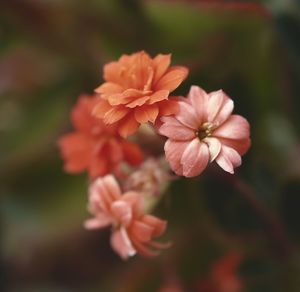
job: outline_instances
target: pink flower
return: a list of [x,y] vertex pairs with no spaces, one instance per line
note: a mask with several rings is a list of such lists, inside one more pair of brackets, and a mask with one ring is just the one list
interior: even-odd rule
[[141,164],[137,170],[132,173],[127,177],[124,185],[125,189],[138,191],[138,192],[150,197],[154,196],[155,197],[159,197],[164,189],[168,186],[169,182],[176,176],[171,176],[169,173],[169,168],[166,163],[165,159],[161,160],[151,157],[146,160]]
[[219,166],[229,173],[234,173],[234,168],[241,164],[241,157],[248,149],[250,145],[250,133],[249,124],[246,119],[238,115],[232,115],[234,105],[232,100],[221,90],[207,94],[204,90],[197,86],[192,86],[187,98],[178,99],[179,111],[175,116],[161,118],[162,124],[159,129],[159,133],[169,138],[165,144],[165,148],[166,157],[175,173],[182,176],[191,177],[199,175],[207,166],[209,162],[216,161]]
[[112,226],[113,230],[111,238],[111,244],[113,249],[124,259],[139,253],[145,256],[154,256],[158,254],[158,250],[166,246],[152,240],[163,234],[166,228],[166,222],[152,215],[145,214],[143,210],[143,198],[139,193],[130,191],[123,194],[115,178],[111,174],[94,181],[89,190],[89,199],[88,210],[95,217],[84,222],[87,229],[94,229],[103,228],[108,226]]

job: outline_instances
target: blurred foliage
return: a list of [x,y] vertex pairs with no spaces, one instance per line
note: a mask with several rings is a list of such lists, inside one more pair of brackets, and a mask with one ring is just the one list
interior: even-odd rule
[[[300,12],[296,1],[174,1],[94,0],[86,1],[50,0],[2,0],[0,4],[0,185],[1,236],[0,291],[156,291],[170,278],[178,279],[188,291],[194,291],[197,280],[207,275],[211,262],[232,250],[240,251],[245,256],[239,272],[245,284],[245,291],[299,291],[300,261],[299,247],[300,215],[298,211],[300,190],[300,148],[299,143],[300,125],[299,104],[300,76]],[[271,215],[282,221],[289,241],[289,253],[278,257],[278,249],[255,210],[227,180],[218,181],[219,172],[213,169],[192,180],[181,179],[173,184],[156,211],[170,222],[167,237],[173,240],[174,246],[158,258],[147,260],[137,257],[124,264],[110,249],[108,231],[88,232],[82,229],[82,222],[88,216],[85,209],[87,180],[86,175],[72,176],[64,174],[56,145],[57,137],[70,129],[69,112],[78,95],[84,92],[90,93],[100,84],[103,64],[125,53],[129,53],[144,49],[153,55],[172,52],[174,63],[186,65],[190,68],[190,76],[176,93],[185,95],[192,84],[197,84],[210,91],[222,88],[235,100],[235,111],[247,117],[252,127],[252,147],[237,175],[249,182],[256,194],[256,198]]]

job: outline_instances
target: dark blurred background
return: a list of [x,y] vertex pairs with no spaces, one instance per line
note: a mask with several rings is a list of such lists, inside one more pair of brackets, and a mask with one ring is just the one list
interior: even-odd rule
[[[0,0],[0,234],[1,238],[0,273],[0,291],[106,291],[162,291],[168,287],[174,292],[180,287],[184,291],[201,291],[197,283],[209,275],[212,263],[232,251],[241,253],[242,260],[237,273],[243,284],[243,291],[300,291],[300,145],[299,141],[300,127],[300,12],[297,0],[235,1],[209,0],[205,1],[63,0]],[[181,179],[172,185],[156,211],[161,217],[169,220],[169,229],[166,238],[173,240],[174,245],[161,256],[151,260],[138,257],[123,263],[109,246],[109,230],[91,232],[83,230],[82,223],[89,215],[86,210],[87,178],[85,174],[74,176],[64,174],[56,143],[57,138],[70,129],[69,113],[79,94],[92,92],[102,81],[102,67],[104,63],[117,58],[122,54],[135,52],[144,49],[153,56],[158,53],[172,53],[174,64],[188,65],[191,74],[176,93],[186,94],[191,84],[197,84],[209,91],[221,88],[235,100],[235,111],[247,117],[251,124],[252,147],[236,174],[251,186],[254,200],[240,195],[240,188],[222,178],[219,170],[209,170],[199,177],[191,180]]]

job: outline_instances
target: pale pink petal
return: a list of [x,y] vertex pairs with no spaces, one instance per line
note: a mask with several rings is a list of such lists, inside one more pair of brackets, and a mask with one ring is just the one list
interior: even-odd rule
[[121,227],[119,230],[114,231],[111,237],[111,245],[115,252],[119,254],[121,258],[125,260],[132,256],[136,255],[136,251],[131,242],[125,229]]
[[183,154],[181,159],[181,163],[183,166],[183,176],[189,177],[193,177],[199,175],[206,167],[209,161],[209,153],[208,146],[204,143],[200,142],[198,138],[193,139],[186,148]]
[[111,218],[107,216],[107,215],[103,213],[104,214],[98,214],[97,217],[89,219],[84,222],[84,227],[87,229],[98,229],[106,227],[112,224]]
[[241,164],[241,157],[238,153],[238,152],[231,148],[223,145],[220,153],[216,159],[216,161],[220,167],[224,169],[226,171],[232,174],[234,173],[234,168],[240,166]]
[[176,119],[178,119],[184,125],[193,129],[198,129],[198,128],[201,124],[201,119],[199,119],[195,110],[188,102],[187,100],[185,101],[180,101],[178,102],[179,108],[179,110],[177,114],[176,115]]
[[191,86],[190,93],[189,91],[188,97],[189,101],[196,113],[199,121],[201,123],[207,119],[207,105],[209,97],[207,93],[201,88],[198,86]]
[[167,140],[164,146],[164,148],[166,156],[167,161],[169,162],[172,169],[177,175],[183,175],[182,171],[183,171],[181,162],[182,155],[184,151],[189,144],[191,142],[187,141],[178,141],[170,140],[171,139]]
[[[224,123],[232,113],[234,106],[232,99],[228,98],[228,97],[222,90],[223,96],[224,94],[223,101],[223,102],[218,112],[214,118],[211,122],[216,125],[218,126]],[[213,94],[212,92],[211,94]]]
[[126,202],[121,200],[116,200],[118,201],[113,202],[111,206],[111,209],[112,215],[122,226],[127,227],[130,223],[132,219],[133,214],[132,213],[132,209],[130,205]]
[[209,122],[213,122],[216,116],[220,110],[224,100],[224,95],[222,90],[218,90],[209,94],[209,98],[207,106],[207,121]]
[[218,137],[230,139],[236,139],[238,140],[245,139],[249,138],[250,131],[250,127],[248,121],[244,118],[242,116],[236,115],[231,115],[224,124],[223,124],[213,132],[213,136]]
[[124,194],[121,199],[121,200],[126,202],[131,205],[134,219],[135,218],[139,217],[143,214],[144,210],[143,211],[144,203],[144,197],[140,194],[136,192],[132,191],[129,191],[125,193]]
[[202,141],[205,142],[208,146],[208,147],[210,155],[210,162],[212,162],[217,157],[221,150],[221,144],[219,140],[215,138],[211,137],[207,137]]
[[115,200],[120,198],[121,194],[121,190],[117,181],[113,175],[106,175],[106,176],[102,178],[103,182],[105,185],[107,190],[110,194],[111,197],[115,199]]
[[195,138],[195,131],[190,128],[185,126],[179,122],[176,118],[172,117],[162,117],[161,120],[163,123],[161,127],[159,128],[158,132],[162,135],[166,136],[174,140],[182,141],[189,140]]
[[89,197],[91,202],[96,202],[99,206],[101,208],[106,212],[109,212],[109,208],[113,201],[121,197],[121,192],[119,187],[115,179],[112,175],[108,175],[103,178],[99,178],[94,181],[91,185],[89,189]]
[[248,150],[251,144],[251,142],[250,138],[243,139],[239,140],[228,139],[224,138],[218,138],[223,146],[224,145],[225,145],[234,149],[241,155],[244,155]]
[[110,205],[112,201],[112,199],[108,196],[105,187],[103,192],[103,186],[102,179],[98,178],[90,185],[89,190],[89,210],[93,213],[99,212],[101,210],[107,213],[109,212]]

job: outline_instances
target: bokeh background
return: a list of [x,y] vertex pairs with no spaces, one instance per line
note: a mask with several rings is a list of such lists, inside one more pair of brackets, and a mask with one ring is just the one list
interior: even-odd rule
[[[63,0],[0,0],[0,7],[0,241],[0,291],[105,291],[212,291],[200,289],[202,279],[209,277],[214,262],[231,252],[239,253],[242,259],[235,274],[243,283],[243,291],[300,291],[300,146],[299,142],[300,126],[300,12],[297,0],[235,1],[209,0],[205,1]],[[56,141],[64,133],[71,129],[69,113],[79,94],[92,92],[102,81],[102,67],[104,63],[117,58],[122,54],[135,52],[143,49],[153,56],[158,53],[172,53],[174,63],[188,66],[191,74],[176,93],[186,94],[191,84],[198,84],[208,91],[223,89],[235,100],[235,111],[247,117],[251,124],[252,147],[236,175],[247,184],[229,178],[213,167],[198,178],[174,181],[154,213],[170,221],[166,239],[173,239],[174,246],[155,259],[134,258],[124,263],[111,250],[109,243],[109,230],[90,232],[83,229],[82,222],[89,216],[86,210],[86,174],[73,176],[63,173]]]

